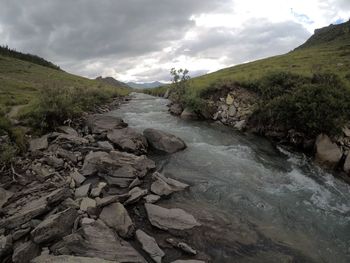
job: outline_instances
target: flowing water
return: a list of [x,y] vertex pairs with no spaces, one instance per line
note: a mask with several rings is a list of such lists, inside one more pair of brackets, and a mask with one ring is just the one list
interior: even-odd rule
[[168,156],[153,156],[162,167],[162,172],[166,175],[183,181],[191,185],[190,190],[173,195],[165,204],[170,207],[181,207],[194,215],[203,223],[203,228],[192,239],[215,262],[350,262],[350,186],[323,171],[315,166],[301,154],[293,154],[283,149],[276,148],[263,138],[237,132],[214,123],[186,121],[170,115],[167,111],[168,100],[153,97],[143,94],[134,94],[131,101],[112,113],[123,118],[132,127],[140,131],[146,128],[155,128],[169,132],[182,138],[188,145],[187,150]]

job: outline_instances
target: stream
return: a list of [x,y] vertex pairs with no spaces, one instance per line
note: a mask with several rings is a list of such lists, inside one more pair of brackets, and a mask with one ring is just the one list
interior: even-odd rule
[[130,126],[142,132],[146,128],[154,128],[171,133],[183,139],[189,147],[184,151],[166,156],[155,155],[150,157],[157,162],[163,174],[191,185],[189,190],[174,194],[170,199],[162,201],[159,205],[182,208],[195,216],[203,225],[198,231],[188,238],[199,251],[203,251],[215,262],[333,262],[337,263],[350,262],[350,186],[320,169],[302,154],[296,154],[275,146],[263,138],[239,132],[215,123],[200,121],[186,121],[170,115],[167,108],[168,100],[147,95],[135,93],[129,102],[110,114],[122,117]]

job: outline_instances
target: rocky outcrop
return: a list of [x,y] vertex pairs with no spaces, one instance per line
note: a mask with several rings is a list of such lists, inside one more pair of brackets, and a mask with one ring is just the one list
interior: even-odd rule
[[149,254],[152,259],[157,263],[161,263],[162,262],[162,258],[166,255],[165,254],[159,247],[155,239],[147,234],[143,231],[139,229],[139,230],[136,231],[136,237],[142,246],[142,249]]
[[107,137],[110,141],[114,143],[119,149],[132,153],[139,155],[147,153],[148,144],[146,138],[142,135],[137,132],[133,129],[128,127],[128,128],[119,129],[115,129],[108,132]]
[[175,208],[171,209],[164,208],[153,204],[147,204],[146,202],[145,207],[149,219],[152,225],[158,228],[165,230],[173,229],[176,230],[184,230],[193,228],[200,225],[193,216],[188,213],[184,210]]
[[177,137],[173,135],[166,132],[149,128],[151,129],[145,129],[143,133],[150,145],[150,146],[159,151],[161,151],[167,153],[174,153],[183,150],[187,147],[184,141]]
[[316,153],[315,157],[316,161],[317,162],[322,165],[327,165],[325,166],[333,167],[337,166],[339,162],[342,157],[342,153],[340,148],[337,144],[332,142],[330,138],[326,135],[322,134],[317,137],[315,145],[316,149]]

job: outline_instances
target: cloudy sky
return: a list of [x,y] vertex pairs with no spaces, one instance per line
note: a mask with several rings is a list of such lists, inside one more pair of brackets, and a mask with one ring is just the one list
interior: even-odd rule
[[59,65],[66,71],[92,78],[100,75],[111,76],[123,81],[149,82],[157,80],[168,81],[170,67],[186,67],[194,75],[202,74],[233,65],[287,52],[304,42],[312,33],[313,29],[348,20],[350,16],[350,0],[137,0],[0,0],[0,44],[7,45],[21,51],[37,54]]

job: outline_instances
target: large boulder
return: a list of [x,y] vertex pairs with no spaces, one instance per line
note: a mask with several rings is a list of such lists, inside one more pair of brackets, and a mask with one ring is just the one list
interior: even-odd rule
[[142,246],[142,249],[149,254],[152,259],[157,263],[161,263],[162,262],[162,258],[166,255],[165,254],[159,247],[155,239],[147,234],[143,231],[139,229],[139,230],[136,231],[136,237]]
[[138,155],[147,153],[148,144],[146,138],[141,134],[134,130],[134,129],[127,127],[128,128],[119,129],[115,129],[108,132],[107,137],[110,141],[114,143],[117,147],[124,151],[130,152]]
[[153,180],[156,180],[152,183],[151,187],[151,191],[156,194],[160,196],[167,196],[175,192],[184,190],[190,186],[173,179],[169,178],[168,178],[157,172],[153,174]]
[[177,137],[173,135],[166,132],[150,128],[145,130],[144,130],[143,134],[147,139],[150,145],[151,146],[155,149],[166,153],[174,153],[182,150],[186,148],[186,145],[184,141]]
[[96,114],[94,115],[90,115],[87,120],[87,124],[90,129],[92,133],[99,134],[107,132],[114,129],[119,129],[124,128],[128,126],[128,124],[124,122],[121,118],[113,116],[101,114]]
[[176,230],[182,230],[191,229],[195,227],[201,225],[197,221],[192,215],[181,209],[174,208],[170,209],[165,208],[155,205],[146,203],[145,206],[148,217],[152,225],[158,228],[165,230],[173,229]]
[[31,233],[31,235],[33,238],[34,242],[40,244],[50,242],[61,238],[68,234],[72,231],[73,225],[75,220],[78,216],[78,212],[72,208],[66,210],[56,214],[50,216],[39,224]]
[[54,253],[79,256],[80,257],[98,258],[115,261],[122,263],[130,262],[137,263],[146,263],[145,259],[127,242],[121,239],[106,225],[100,219],[90,224],[84,224],[76,233],[64,237],[62,241],[56,244],[53,248]]
[[120,236],[124,238],[127,238],[132,236],[135,228],[133,223],[127,211],[121,203],[113,203],[103,208],[103,209],[100,215],[100,219],[105,222],[108,226],[114,229],[118,234]]
[[315,145],[316,147],[316,154],[315,158],[317,163],[327,166],[331,167],[335,167],[339,162],[342,157],[342,152],[340,148],[337,144],[332,142],[330,138],[326,135],[322,134],[317,137]]

